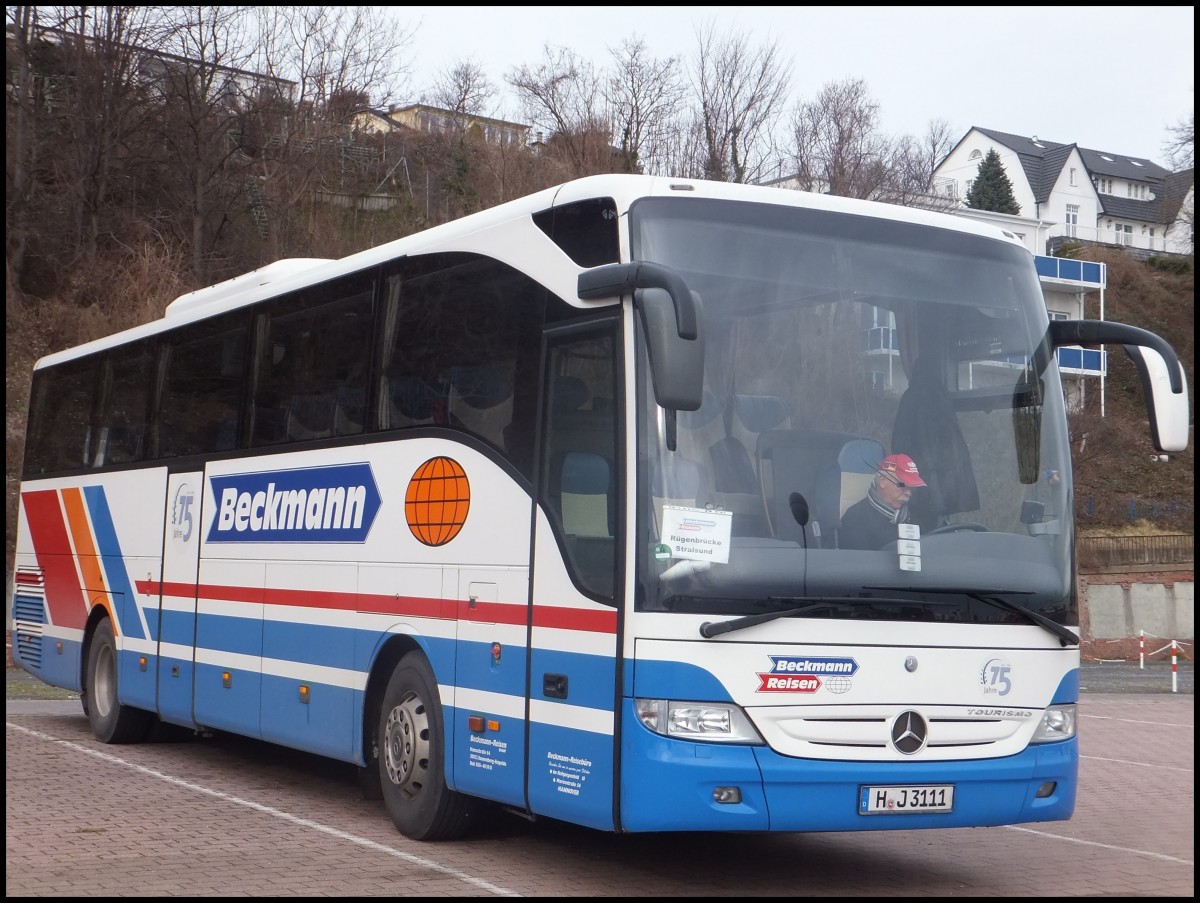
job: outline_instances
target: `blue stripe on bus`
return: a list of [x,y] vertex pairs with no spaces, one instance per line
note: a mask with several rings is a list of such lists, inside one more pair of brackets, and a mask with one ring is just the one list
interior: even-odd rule
[[637,660],[634,670],[634,680],[626,685],[632,686],[634,695],[641,698],[656,698],[678,700],[698,700],[716,702],[733,702],[732,697],[724,685],[707,669],[687,663],[649,660]]
[[119,598],[119,629],[125,636],[144,640],[145,634],[137,610],[138,600],[125,566],[124,555],[121,548],[103,487],[99,486],[85,486],[83,490],[107,583],[110,592]]
[[[613,710],[615,690],[615,670],[612,657],[581,653],[574,653],[536,647],[531,651],[532,673],[531,695],[548,703],[565,704],[608,711]],[[567,697],[563,699],[544,697],[542,693],[542,674],[570,674],[570,682],[567,688]]]
[[1051,704],[1066,704],[1077,703],[1079,699],[1080,674],[1079,669],[1075,668],[1068,672],[1063,678],[1056,690],[1051,700]]

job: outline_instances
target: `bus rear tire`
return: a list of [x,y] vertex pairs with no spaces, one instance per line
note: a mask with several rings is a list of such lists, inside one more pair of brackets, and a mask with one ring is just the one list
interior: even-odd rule
[[114,633],[109,619],[105,618],[97,623],[89,648],[83,703],[94,736],[102,742],[112,744],[137,743],[146,738],[154,724],[155,716],[150,712],[124,705],[119,702],[118,659]]
[[397,665],[390,679],[381,704],[378,733],[378,765],[382,794],[388,813],[399,832],[414,840],[431,841],[456,839],[465,833],[473,819],[477,801],[448,788],[445,778],[445,745],[444,722],[435,676],[422,654],[413,652],[404,656]]

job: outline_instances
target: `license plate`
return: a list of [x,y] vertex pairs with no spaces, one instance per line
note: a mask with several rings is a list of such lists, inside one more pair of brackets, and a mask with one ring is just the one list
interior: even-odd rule
[[932,812],[950,812],[953,808],[954,785],[888,785],[884,786],[860,786],[859,813],[864,815],[925,813]]

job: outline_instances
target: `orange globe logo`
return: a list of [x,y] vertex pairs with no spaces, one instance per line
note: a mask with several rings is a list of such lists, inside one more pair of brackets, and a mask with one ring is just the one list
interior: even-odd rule
[[431,546],[441,546],[455,538],[464,526],[470,504],[470,486],[463,467],[453,459],[439,456],[425,461],[414,473],[408,485],[405,503],[406,520],[414,537],[422,543]]

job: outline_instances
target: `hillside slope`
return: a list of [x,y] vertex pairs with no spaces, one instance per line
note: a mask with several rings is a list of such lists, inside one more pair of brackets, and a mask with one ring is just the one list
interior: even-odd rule
[[[1160,461],[1151,441],[1138,372],[1120,346],[1107,346],[1109,367],[1102,391],[1099,379],[1088,381],[1086,410],[1070,417],[1075,476],[1076,508],[1080,530],[1114,529],[1194,531],[1194,423],[1188,449]],[[1178,355],[1186,373],[1194,420],[1195,375],[1194,364],[1194,272],[1184,275],[1162,271],[1137,261],[1118,248],[1089,248],[1078,256],[1107,264],[1107,286],[1104,296],[1104,318],[1151,330],[1169,341]],[[1098,318],[1100,298],[1098,294],[1088,296],[1087,317]]]

